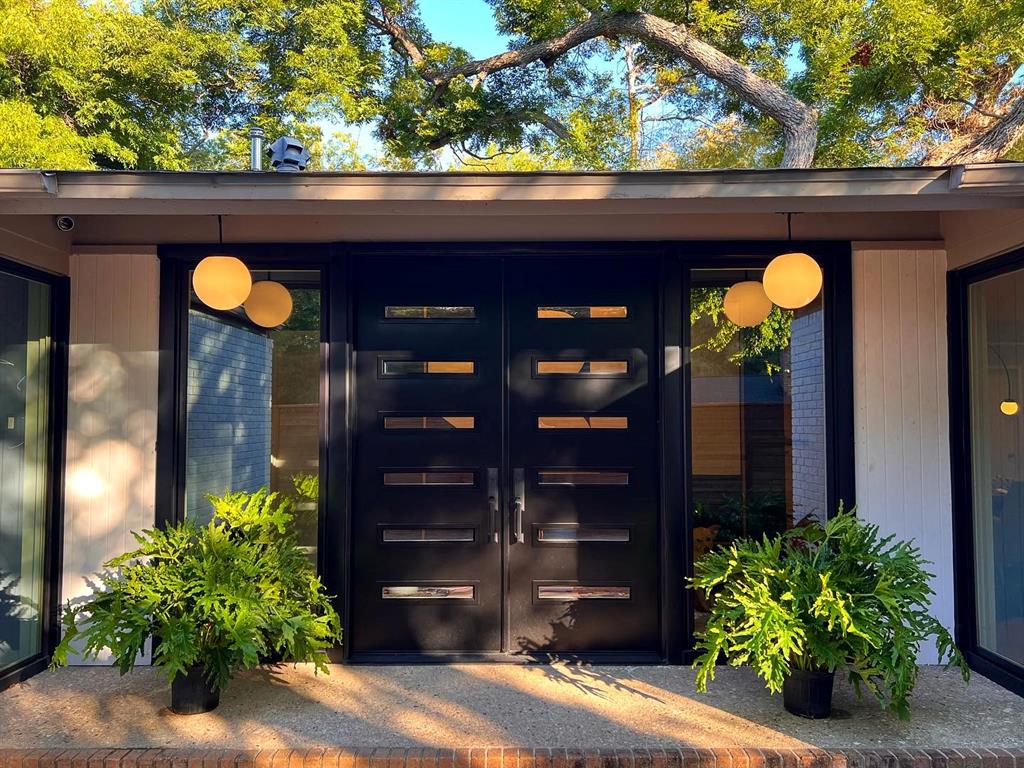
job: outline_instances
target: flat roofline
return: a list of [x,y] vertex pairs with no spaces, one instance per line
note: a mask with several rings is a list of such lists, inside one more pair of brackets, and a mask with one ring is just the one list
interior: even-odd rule
[[[659,210],[708,210],[709,204],[724,212],[735,210],[871,210],[875,209],[936,210],[1024,205],[1024,162],[964,166],[824,169],[713,169],[705,170],[488,172],[336,172],[284,173],[241,171],[74,171],[0,170],[0,213],[153,213],[178,214],[239,211],[289,213],[312,206],[325,213],[343,209],[347,212],[431,213],[444,208],[468,212],[485,205],[490,213],[522,207],[600,204],[630,212],[660,201]],[[412,206],[397,211],[392,203]]]

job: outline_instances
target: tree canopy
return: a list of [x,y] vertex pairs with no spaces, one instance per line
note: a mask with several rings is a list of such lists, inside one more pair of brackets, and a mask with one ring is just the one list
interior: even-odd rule
[[[244,168],[247,127],[259,124],[270,136],[291,133],[308,143],[320,167],[636,168],[890,165],[1024,159],[1024,4],[1017,0],[489,0],[497,31],[511,40],[510,48],[483,59],[431,34],[414,0],[0,0],[0,166],[67,168]],[[344,127],[372,124],[382,147],[380,157],[363,158]]]

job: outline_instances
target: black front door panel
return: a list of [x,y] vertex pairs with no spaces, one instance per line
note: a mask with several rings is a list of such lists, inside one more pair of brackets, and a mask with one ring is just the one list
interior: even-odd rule
[[488,652],[526,653],[656,653],[658,649],[658,468],[655,369],[655,269],[642,258],[512,257],[364,257],[355,271],[355,406],[350,645],[351,653]]

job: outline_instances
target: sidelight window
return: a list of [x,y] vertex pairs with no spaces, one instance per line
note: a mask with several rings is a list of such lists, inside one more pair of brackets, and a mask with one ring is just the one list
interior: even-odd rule
[[473,600],[475,596],[475,588],[471,585],[392,585],[381,587],[381,597],[388,600],[393,599],[420,600]]
[[410,470],[398,470],[394,471],[385,471],[383,478],[384,485],[393,486],[473,486],[475,481],[474,472],[464,471],[426,470],[422,471]]
[[390,431],[436,431],[469,430],[475,429],[476,421],[474,416],[460,415],[385,415],[382,420],[384,429]]
[[623,486],[629,484],[629,475],[628,471],[610,470],[541,470],[537,473],[539,485],[592,486]]
[[386,543],[425,543],[448,542],[471,542],[475,540],[475,529],[468,527],[393,527],[389,526],[382,529],[382,541]]
[[627,586],[586,585],[574,584],[543,584],[537,586],[537,599],[542,600],[547,600],[569,602],[584,600],[627,600],[631,598],[631,588]]
[[545,525],[537,528],[537,541],[542,544],[574,544],[580,542],[606,542],[624,543],[629,542],[631,538],[629,528],[602,527],[574,525]]

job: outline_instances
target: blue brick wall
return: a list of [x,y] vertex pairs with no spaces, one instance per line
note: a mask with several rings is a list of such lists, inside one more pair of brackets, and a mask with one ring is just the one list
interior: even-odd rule
[[794,522],[811,513],[823,521],[828,514],[826,491],[824,371],[824,339],[822,313],[820,308],[795,315],[791,328],[791,377],[792,459]]
[[210,509],[206,493],[220,494],[228,490],[251,491],[269,483],[271,447],[271,391],[272,341],[265,335],[232,325],[200,312],[191,311],[189,317],[187,470],[186,479],[186,514],[201,521],[209,520]]

